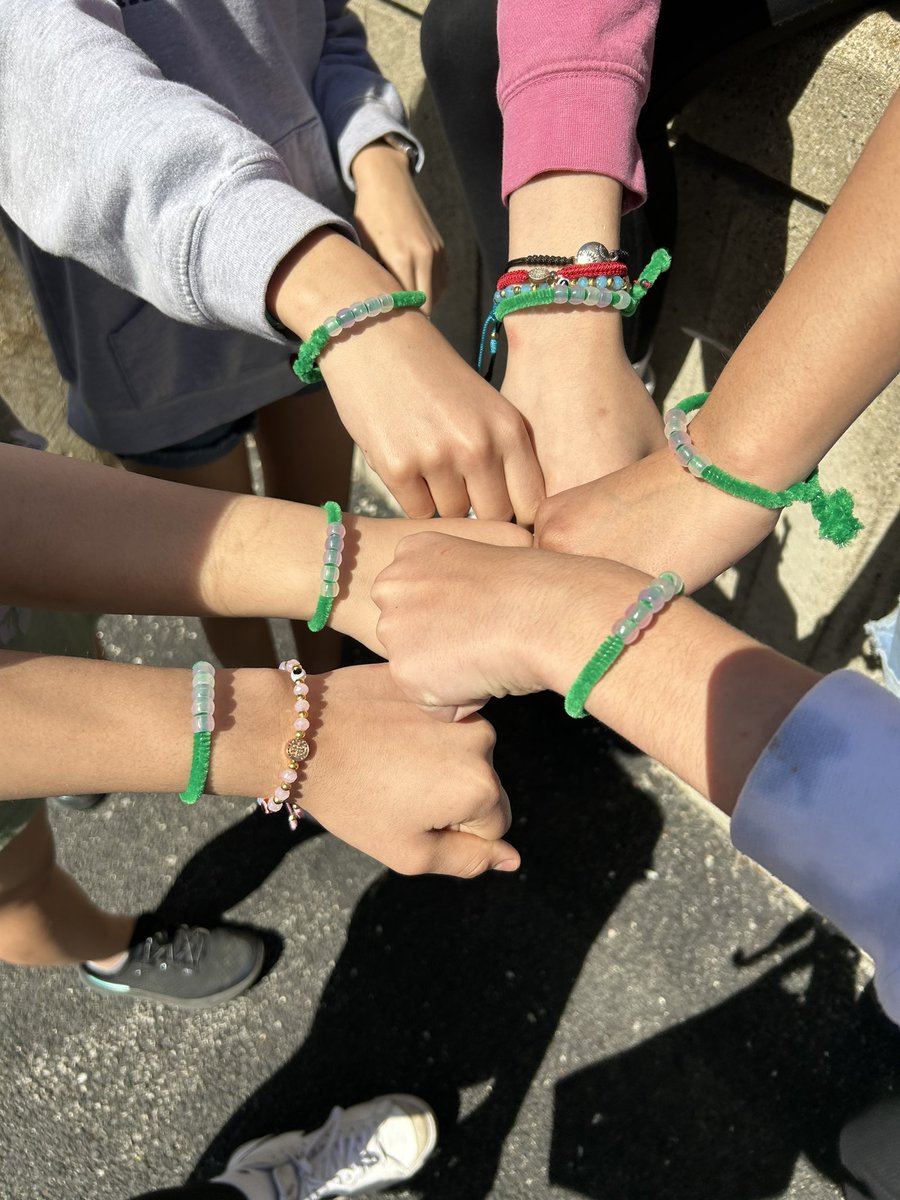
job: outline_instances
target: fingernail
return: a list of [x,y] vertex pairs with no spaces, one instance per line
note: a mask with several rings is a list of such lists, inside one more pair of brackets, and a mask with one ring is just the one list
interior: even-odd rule
[[495,865],[492,869],[496,871],[513,872],[517,870],[519,866],[519,861],[514,859],[507,859]]

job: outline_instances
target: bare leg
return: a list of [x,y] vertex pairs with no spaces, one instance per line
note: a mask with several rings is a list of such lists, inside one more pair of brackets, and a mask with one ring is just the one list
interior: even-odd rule
[[[348,506],[353,444],[337,414],[328,392],[323,388],[313,392],[288,397],[260,409],[257,442],[263,470],[267,495],[295,502],[320,505],[327,500],[335,500],[344,510]],[[342,637],[329,628],[312,635],[303,622],[293,622],[299,658],[309,672],[320,673],[340,666]]]
[[56,864],[54,842],[46,812],[42,810],[0,853],[0,959],[12,963],[32,966],[65,965],[90,960],[100,962],[128,949],[136,918],[110,914],[98,908],[85,894],[72,877]]
[[[268,622],[261,618],[233,618],[207,617],[202,619],[203,628],[214,653],[225,667],[270,667],[275,659],[275,650]],[[246,447],[243,441],[223,458],[204,466],[182,469],[171,469],[145,465],[125,459],[123,464],[131,471],[160,479],[218,490],[248,494],[252,492],[252,483]]]

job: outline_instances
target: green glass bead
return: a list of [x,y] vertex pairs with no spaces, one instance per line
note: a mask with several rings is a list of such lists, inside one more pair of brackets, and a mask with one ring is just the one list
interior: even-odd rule
[[324,582],[335,582],[339,577],[339,567],[333,564],[323,564],[321,576]]
[[324,327],[330,338],[331,337],[337,337],[342,331],[342,327],[336,316],[332,316],[324,322]]

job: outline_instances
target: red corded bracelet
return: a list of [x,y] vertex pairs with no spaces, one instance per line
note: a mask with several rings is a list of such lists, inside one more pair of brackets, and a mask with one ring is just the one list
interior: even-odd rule
[[628,268],[624,262],[609,261],[589,264],[569,264],[561,267],[551,268],[540,266],[527,269],[519,269],[508,271],[498,279],[496,286],[498,292],[509,286],[546,285],[560,279],[572,282],[584,277],[592,286],[596,282],[599,287],[606,280],[606,286],[612,286],[611,279],[618,277],[628,283]]

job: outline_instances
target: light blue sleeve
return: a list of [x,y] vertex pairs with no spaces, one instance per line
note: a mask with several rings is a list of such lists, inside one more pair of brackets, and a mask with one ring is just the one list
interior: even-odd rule
[[826,677],[805,696],[784,721],[751,772],[743,788],[732,819],[731,833],[734,845],[792,888],[875,959],[876,989],[887,1015],[900,1024],[900,699],[857,672],[841,671]]

